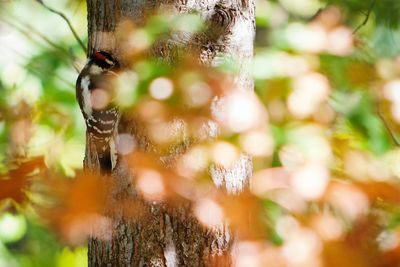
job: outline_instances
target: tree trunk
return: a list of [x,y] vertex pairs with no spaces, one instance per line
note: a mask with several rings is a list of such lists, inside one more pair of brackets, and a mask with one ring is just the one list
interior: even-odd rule
[[[114,210],[110,211],[107,238],[94,235],[89,239],[89,266],[232,266],[231,250],[233,237],[226,225],[210,230],[202,226],[191,212],[190,203],[181,202],[178,206],[172,206],[167,203],[149,203],[139,198],[132,183],[132,175],[127,165],[121,162],[113,172],[112,177],[116,182],[109,201]],[[176,41],[185,46],[196,47],[198,52],[196,56],[198,61],[207,66],[214,66],[227,58],[232,58],[239,68],[238,74],[234,77],[234,81],[241,90],[253,90],[253,83],[247,67],[253,55],[253,41],[255,30],[254,14],[255,10],[254,0],[129,0],[87,0],[88,13],[89,55],[95,50],[103,50],[111,52],[124,63],[123,55],[116,32],[118,23],[125,19],[131,20],[138,25],[143,25],[145,19],[161,6],[179,14],[188,13],[198,13],[208,24],[205,32],[189,39],[185,33],[173,35]],[[230,170],[215,166],[210,172],[217,187],[225,188],[228,193],[237,194],[248,186],[252,168],[251,159],[244,154]],[[135,121],[131,120],[121,120],[120,129],[135,136],[143,151],[148,150],[149,145]],[[169,57],[172,48],[168,41],[158,43],[153,50],[154,55],[160,57]],[[97,168],[89,140],[86,148],[85,166],[88,170]],[[127,203],[141,207],[139,212],[127,216],[122,209],[115,211],[115,207],[122,207]]]

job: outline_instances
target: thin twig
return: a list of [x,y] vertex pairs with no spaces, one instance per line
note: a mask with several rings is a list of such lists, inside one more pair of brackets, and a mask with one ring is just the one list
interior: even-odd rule
[[[55,77],[66,84],[66,85],[74,87],[76,85],[75,84],[61,76],[62,75],[58,75],[56,72],[52,73],[44,69],[39,65],[41,64],[37,64],[30,67],[27,65],[21,66],[28,69],[29,70],[33,73],[41,75],[43,75],[43,71],[44,71],[46,75],[51,75]],[[15,49],[7,46],[2,46],[6,49],[7,49],[12,52],[19,57],[25,61],[27,61],[29,58],[25,55],[24,55]]]
[[371,4],[366,14],[365,15],[364,21],[359,25],[357,27],[353,32],[354,35],[360,28],[361,28],[366,25],[368,21],[373,8],[376,2],[376,0],[372,0],[371,3]]
[[384,126],[389,134],[390,138],[395,146],[396,146],[400,147],[400,143],[397,139],[397,138],[393,132],[390,126],[386,120],[384,116],[380,110],[378,110],[377,114],[379,118],[380,118],[384,125]]
[[[0,21],[14,28],[31,40],[32,40],[39,45],[43,45],[37,40],[33,39],[31,35],[29,34],[33,33],[40,38],[49,45],[56,49],[55,51],[56,51],[58,55],[61,55],[60,52],[65,56],[65,54],[71,55],[67,58],[71,60],[71,64],[77,72],[78,73],[80,72],[79,68],[74,64],[75,60],[75,59],[74,55],[70,53],[62,47],[53,42],[44,35],[43,35],[37,31],[33,28],[29,27],[28,25],[22,24],[22,26],[20,26],[16,24],[2,18],[0,18]],[[26,29],[22,28],[25,27]]]
[[394,145],[400,147],[400,143],[395,134],[391,128],[384,115],[382,112],[381,107],[379,100],[374,92],[372,92],[373,98],[374,104],[375,102],[376,112],[378,116],[382,122],[388,133],[391,140]]
[[67,24],[70,30],[79,44],[83,51],[86,53],[86,47],[83,43],[81,39],[79,37],[72,25],[68,18],[67,19],[66,15],[61,12],[54,9],[48,6],[41,0],[36,0],[36,1],[49,11],[60,16],[60,17],[64,19],[64,20]]
[[1,18],[0,17],[0,21],[14,28],[18,31],[24,35],[28,38],[33,39],[31,35],[30,37],[30,34],[33,33],[39,37],[45,42],[52,47],[65,53],[65,49],[52,41],[44,35],[37,31],[33,28],[29,26],[24,23],[18,22],[23,25],[21,26],[16,24],[8,20]]

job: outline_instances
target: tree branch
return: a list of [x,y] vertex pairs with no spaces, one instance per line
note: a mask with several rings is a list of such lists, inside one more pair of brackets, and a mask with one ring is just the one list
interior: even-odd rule
[[360,28],[361,28],[366,25],[368,21],[373,8],[376,2],[376,0],[372,0],[371,3],[370,7],[369,8],[365,14],[365,17],[363,22],[359,25],[357,27],[353,32],[354,35]]
[[37,2],[49,11],[60,16],[67,24],[70,30],[77,41],[84,52],[86,53],[87,49],[85,45],[84,45],[82,41],[79,37],[72,25],[68,18],[67,19],[66,15],[61,12],[54,9],[48,6],[41,0],[36,0],[36,2]]

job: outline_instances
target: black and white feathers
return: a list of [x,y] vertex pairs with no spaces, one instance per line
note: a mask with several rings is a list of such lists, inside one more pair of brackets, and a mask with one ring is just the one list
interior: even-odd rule
[[115,149],[115,142],[116,130],[120,114],[119,110],[114,100],[116,88],[116,83],[117,73],[119,69],[119,64],[109,53],[102,51],[97,51],[89,58],[85,66],[78,77],[76,85],[76,96],[86,124],[90,141],[95,145],[99,163],[101,174],[109,174],[115,166],[117,159],[117,155]]

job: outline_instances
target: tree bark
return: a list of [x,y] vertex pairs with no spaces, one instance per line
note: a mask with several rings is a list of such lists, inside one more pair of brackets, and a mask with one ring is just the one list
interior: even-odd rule
[[[94,235],[89,239],[89,266],[232,266],[231,252],[233,236],[226,225],[210,230],[202,226],[191,212],[191,204],[184,202],[173,206],[166,203],[148,203],[139,197],[132,183],[132,175],[127,164],[122,161],[113,172],[112,177],[115,181],[115,185],[109,197],[110,207],[106,212],[110,220],[107,237]],[[147,18],[160,7],[169,9],[177,14],[196,13],[206,21],[208,26],[203,33],[188,37],[186,33],[177,33],[170,36],[174,43],[179,43],[181,47],[196,47],[198,61],[207,66],[217,66],[222,60],[233,59],[239,70],[233,80],[240,89],[253,91],[253,82],[248,71],[248,65],[253,55],[253,42],[255,31],[255,0],[125,0],[87,0],[88,13],[89,55],[95,50],[104,50],[113,53],[123,64],[124,60],[121,45],[116,33],[119,22],[128,19],[139,25],[143,25]],[[244,154],[230,170],[215,166],[210,172],[217,187],[222,187],[230,194],[238,194],[248,187],[252,168],[251,159]],[[121,120],[120,131],[128,132],[135,137],[142,151],[148,151],[150,146],[139,125],[134,120]],[[175,49],[167,39],[156,45],[152,54],[169,61],[173,54],[168,52]],[[88,140],[84,165],[86,169],[96,170],[97,164]],[[127,216],[122,209],[116,211],[115,207],[122,207],[127,203],[135,203],[140,208],[137,213]]]

